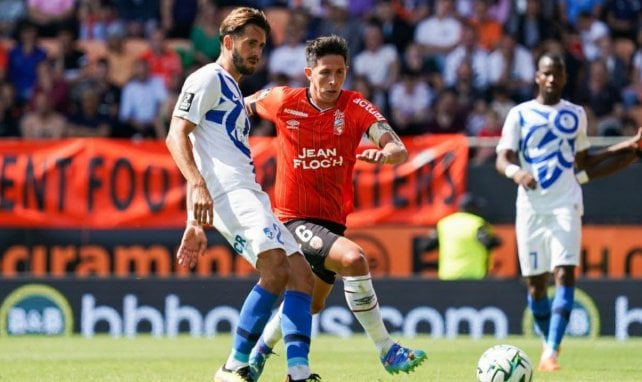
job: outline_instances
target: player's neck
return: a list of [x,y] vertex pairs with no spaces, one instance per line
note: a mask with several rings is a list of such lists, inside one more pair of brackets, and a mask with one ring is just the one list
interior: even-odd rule
[[220,66],[226,71],[234,78],[236,82],[239,82],[242,75],[236,70],[231,59],[225,59],[224,55],[222,53],[216,61],[216,63]]
[[338,102],[338,98],[333,102],[329,103],[325,102],[321,102],[313,96],[314,92],[309,88],[306,91],[307,97],[310,103],[316,108],[321,111],[325,111],[331,109],[336,106],[337,102]]
[[535,99],[538,103],[549,106],[553,106],[559,104],[561,101],[561,97],[549,98],[543,97],[539,94]]

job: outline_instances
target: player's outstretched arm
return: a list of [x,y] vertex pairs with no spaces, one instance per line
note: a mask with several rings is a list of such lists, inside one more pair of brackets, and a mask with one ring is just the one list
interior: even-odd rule
[[642,127],[640,127],[636,135],[623,141],[596,152],[589,152],[589,150],[585,150],[577,153],[575,162],[578,169],[584,178],[584,183],[589,179],[593,179],[610,175],[624,168],[637,161],[641,154],[640,143],[642,140]]
[[387,122],[377,121],[370,126],[368,130],[368,138],[381,149],[368,149],[357,155],[356,159],[372,163],[376,163],[399,164],[405,162],[408,158],[408,153],[406,147],[398,136]]

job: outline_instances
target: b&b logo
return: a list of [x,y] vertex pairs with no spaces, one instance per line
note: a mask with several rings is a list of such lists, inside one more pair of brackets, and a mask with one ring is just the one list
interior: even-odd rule
[[16,289],[7,296],[0,306],[0,335],[45,335],[49,336],[64,335],[71,335],[73,330],[73,316],[71,307],[65,297],[54,288],[40,284],[29,284]]

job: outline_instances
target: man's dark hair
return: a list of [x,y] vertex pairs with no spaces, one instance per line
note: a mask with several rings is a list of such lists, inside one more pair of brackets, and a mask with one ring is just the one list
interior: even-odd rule
[[565,61],[563,56],[557,53],[546,51],[539,56],[536,62],[536,66],[538,70],[543,59],[546,58],[550,59],[555,66],[560,66],[565,69]]
[[348,47],[345,39],[336,35],[332,35],[328,36],[323,36],[307,42],[306,47],[306,59],[308,67],[315,67],[319,58],[329,55],[339,55],[343,57],[347,65],[348,57]]
[[255,8],[245,7],[239,7],[231,11],[224,19],[219,29],[220,37],[220,41],[223,41],[224,36],[228,35],[235,36],[242,34],[245,27],[251,24],[256,26],[264,30],[267,36],[269,36],[271,29],[270,25],[264,12]]

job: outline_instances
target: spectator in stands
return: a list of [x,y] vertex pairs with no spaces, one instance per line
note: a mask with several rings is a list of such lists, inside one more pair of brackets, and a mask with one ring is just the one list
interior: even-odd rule
[[277,47],[270,53],[268,61],[268,72],[270,81],[275,81],[277,75],[286,75],[289,79],[288,86],[295,87],[306,86],[308,82],[305,76],[304,69],[307,65],[304,40],[306,33],[306,29],[307,25],[294,22],[291,18],[285,28],[284,43]]
[[199,67],[216,60],[220,53],[221,49],[219,37],[219,26],[216,5],[212,2],[206,1],[202,6],[195,23],[192,28],[190,35],[190,40],[193,46],[194,64]]
[[381,26],[376,23],[370,23],[365,26],[363,36],[364,48],[361,52],[357,53],[353,60],[352,71],[358,75],[365,76],[373,87],[374,92],[371,101],[381,110],[388,115],[388,93],[392,84],[398,81],[400,70],[400,59],[396,49],[393,44],[384,44]]
[[560,16],[563,24],[566,24],[572,26],[576,26],[580,13],[585,12],[591,14],[594,18],[599,18],[602,12],[602,5],[605,0],[584,0],[580,1],[576,0],[559,0],[559,4]]
[[19,122],[23,110],[17,105],[15,98],[15,89],[9,82],[0,82],[0,137],[20,137]]
[[80,106],[77,111],[71,114],[67,125],[66,132],[66,136],[89,137],[107,137],[111,135],[112,123],[108,115],[100,112],[99,107],[99,95],[92,89],[85,89],[80,98]]
[[486,201],[469,193],[465,193],[459,199],[459,210],[442,218],[437,222],[436,229],[430,233],[428,237],[420,241],[419,245],[422,250],[427,251],[439,248],[438,276],[440,280],[479,280],[485,278],[491,268],[491,250],[501,245],[501,238],[494,233],[491,225],[481,216],[480,212]]
[[12,38],[16,27],[20,21],[24,19],[26,15],[26,5],[24,0],[0,0],[0,8],[3,12],[0,12],[0,38]]
[[[499,118],[499,114],[491,108],[486,111],[485,122],[481,129],[477,132],[476,136],[480,138],[499,138],[501,135],[501,131],[503,123],[503,120]],[[496,157],[495,144],[482,144],[475,149],[471,158],[471,165],[481,165],[494,163]]]
[[176,52],[168,46],[165,36],[165,32],[159,28],[150,33],[149,44],[149,48],[142,54],[141,58],[147,62],[150,69],[150,73],[154,76],[158,76],[162,79],[166,86],[170,85],[171,77],[182,72],[182,65],[180,57]]
[[318,35],[330,35],[334,34],[344,38],[348,41],[348,47],[350,52],[356,52],[360,51],[361,31],[361,26],[358,20],[350,18],[348,11],[348,0],[328,0],[325,8],[326,14],[321,20],[318,27]]
[[66,119],[62,114],[55,111],[48,95],[44,92],[40,92],[35,95],[33,110],[26,111],[20,123],[21,136],[26,139],[58,139],[64,137],[66,123]]
[[642,0],[607,0],[603,6],[605,16],[605,20],[614,39],[621,38],[628,39],[632,41],[636,41],[636,35],[640,25],[640,20],[642,20]]
[[480,91],[486,91],[488,84],[488,75],[489,71],[488,60],[488,53],[479,45],[478,36],[475,30],[472,26],[466,25],[462,27],[461,43],[447,55],[445,61],[446,64],[443,72],[444,82],[446,86],[452,86],[456,81],[456,70],[462,62],[467,61],[470,63],[472,69],[473,81],[474,86]]
[[12,83],[16,90],[18,103],[26,103],[31,97],[36,80],[36,68],[40,62],[46,60],[47,56],[46,52],[38,46],[38,37],[37,30],[33,24],[26,22],[19,26],[19,36],[16,45],[10,50],[8,60],[7,79]]
[[550,39],[560,39],[560,33],[559,28],[554,21],[546,17],[542,11],[542,7],[541,0],[527,0],[524,12],[520,14],[514,13],[506,28],[506,33],[515,37],[517,43],[531,50],[538,48],[543,41]]
[[630,85],[624,89],[622,93],[624,105],[628,108],[642,104],[642,28],[638,31],[637,38],[637,49],[633,55],[632,61]]
[[196,19],[198,12],[202,10],[199,7],[199,3],[204,3],[208,0],[160,0],[160,13],[161,27],[166,33],[168,37],[185,39],[189,38],[192,27]]
[[615,86],[619,90],[621,90],[627,86],[630,82],[630,76],[629,63],[623,61],[623,59],[615,53],[613,39],[608,35],[598,40],[599,58],[604,60],[607,66],[607,70],[610,83]]
[[592,61],[598,58],[600,54],[598,45],[600,40],[609,36],[609,30],[607,25],[602,21],[590,13],[588,12],[583,12],[578,16],[577,29],[580,35],[582,46],[582,51],[586,60],[588,61]]
[[53,57],[55,61],[56,69],[67,81],[72,82],[78,78],[81,67],[88,63],[88,56],[80,49],[76,45],[76,38],[74,30],[69,27],[61,27],[58,31],[56,36],[58,48],[57,48],[55,57]]
[[145,59],[140,59],[135,62],[133,78],[125,85],[122,91],[122,95],[119,116],[120,121],[123,125],[113,133],[117,137],[128,137],[136,139],[156,137],[155,123],[160,107],[167,98],[167,90],[161,78],[150,75],[149,64]]
[[466,129],[466,116],[462,114],[458,108],[456,95],[454,91],[446,89],[440,93],[437,97],[432,115],[424,130],[424,132],[432,134],[452,134],[459,133],[464,134]]
[[433,92],[426,82],[421,80],[421,73],[412,70],[408,68],[404,68],[401,72],[401,76],[400,80],[391,86],[389,95],[390,105],[390,113],[392,125],[399,136],[420,134],[429,121],[430,109],[434,96]]
[[433,15],[418,22],[415,30],[414,41],[421,46],[424,59],[429,62],[429,66],[430,70],[441,73],[444,69],[446,56],[456,48],[461,41],[462,29],[462,25],[454,11],[454,0],[436,0],[435,11]]
[[492,87],[490,91],[490,109],[497,113],[499,120],[503,123],[511,108],[515,106],[516,102],[512,100],[509,96],[507,89],[500,85]]
[[378,22],[381,26],[383,35],[384,44],[392,44],[396,47],[399,54],[402,55],[406,48],[413,41],[413,36],[414,26],[410,24],[396,13],[393,7],[393,0],[377,0],[376,3],[373,14],[370,20]]
[[132,76],[134,63],[136,59],[133,53],[128,50],[125,44],[125,36],[124,31],[117,29],[113,29],[108,32],[106,44],[107,50],[106,57],[105,57],[109,64],[110,69],[110,81],[118,87],[123,87],[129,80]]
[[485,126],[487,122],[488,104],[485,99],[479,99],[475,100],[470,108],[464,110],[460,109],[466,116],[466,129],[465,133],[469,136],[477,136],[479,132]]
[[53,110],[66,115],[70,110],[70,88],[68,83],[62,76],[60,72],[55,69],[55,62],[51,60],[40,61],[37,67],[37,79],[33,90],[33,94],[30,101],[30,106],[35,109],[35,102],[38,95],[42,93],[46,95],[50,103]]
[[480,46],[487,51],[491,51],[495,49],[502,36],[502,25],[496,20],[491,18],[489,14],[489,0],[473,0],[472,13],[468,20],[469,24],[473,27],[476,32]]
[[479,87],[475,85],[472,64],[469,60],[465,60],[460,63],[456,69],[455,82],[446,88],[455,93],[458,112],[467,117],[469,112],[474,109],[474,107],[478,100],[486,99],[485,89]]
[[530,51],[521,45],[517,44],[513,36],[509,34],[504,34],[501,39],[497,48],[488,56],[489,80],[490,86],[501,86],[509,92],[510,97],[518,103],[523,102],[533,97],[533,84],[532,79],[535,73],[535,69],[533,57]]
[[97,97],[97,102],[98,114],[108,116],[112,123],[118,120],[118,114],[120,98],[120,88],[113,84],[110,80],[110,74],[109,62],[104,58],[97,61],[93,66],[87,65],[83,68],[81,77],[72,85],[70,93],[73,105],[75,110],[79,110],[81,106],[82,95],[87,91],[91,91],[95,93]]
[[101,0],[81,0],[78,6],[77,15],[79,27],[79,31],[78,35],[80,40],[106,40],[109,28],[117,27],[122,29],[122,25],[118,20],[116,12],[112,4]]
[[604,59],[598,59],[590,63],[588,77],[582,84],[576,97],[577,102],[587,107],[587,115],[595,117],[595,124],[597,131],[589,131],[589,135],[593,134],[602,135],[615,135],[608,130],[621,130],[621,120],[624,115],[624,110],[621,101],[620,91],[609,81],[607,64]]
[[158,29],[159,25],[159,21],[158,17],[160,10],[160,2],[157,0],[111,0],[116,8],[120,20],[124,24],[129,37],[140,38],[151,35],[152,32]]
[[390,0],[391,3],[396,14],[402,19],[414,27],[422,20],[430,15],[430,6],[435,1],[429,0]]
[[75,16],[75,12],[76,0],[59,0],[55,1],[49,0],[27,0],[28,18],[38,29],[39,35],[43,37],[54,37],[61,27],[69,27],[75,30],[77,24],[77,20]]

